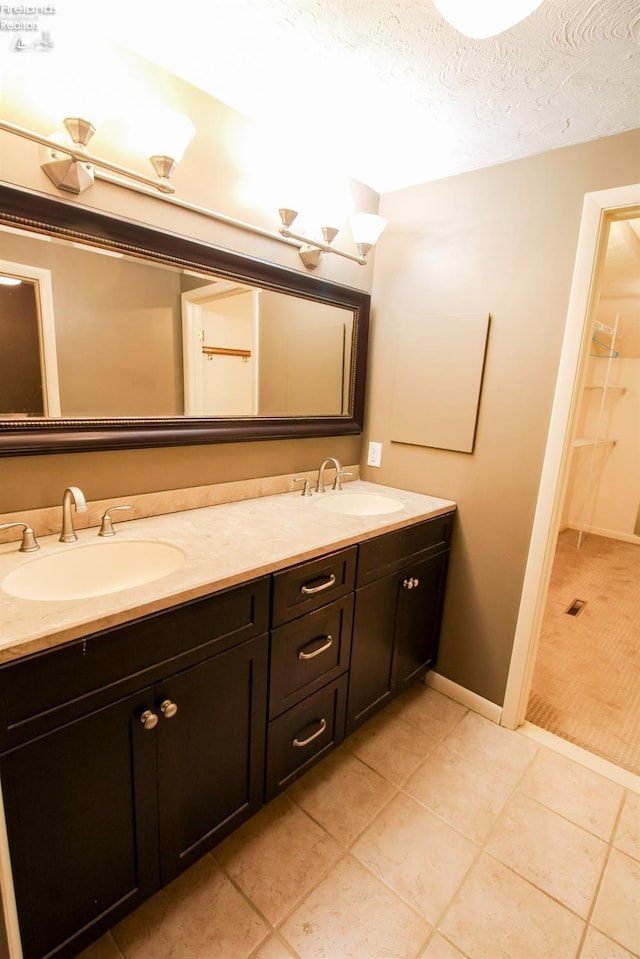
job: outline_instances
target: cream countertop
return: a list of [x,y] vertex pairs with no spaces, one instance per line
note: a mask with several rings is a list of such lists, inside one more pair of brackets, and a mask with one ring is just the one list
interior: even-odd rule
[[[376,516],[352,516],[332,513],[315,507],[318,497],[342,494],[330,493],[304,497],[297,491],[127,521],[123,513],[115,514],[117,540],[161,540],[182,548],[187,559],[179,570],[148,584],[86,599],[58,601],[37,601],[14,598],[0,588],[0,662],[11,660],[183,602],[215,592],[297,563],[455,509],[452,501],[357,480],[348,484],[348,490],[389,494],[403,503],[403,510]],[[98,541],[96,527],[79,530],[77,544],[60,544],[57,534],[39,538],[40,550],[34,554],[19,553],[16,542],[0,545],[0,583],[16,566]]]

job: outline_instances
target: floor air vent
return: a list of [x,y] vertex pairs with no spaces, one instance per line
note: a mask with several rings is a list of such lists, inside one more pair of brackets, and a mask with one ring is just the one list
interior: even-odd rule
[[579,615],[580,613],[586,605],[587,601],[575,599],[569,607],[565,611],[568,615],[575,616]]

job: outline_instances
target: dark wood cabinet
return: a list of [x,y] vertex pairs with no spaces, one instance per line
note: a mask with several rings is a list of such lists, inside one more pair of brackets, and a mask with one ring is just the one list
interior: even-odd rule
[[[165,885],[262,806],[264,773],[268,640],[266,635],[235,647],[181,673],[158,685],[154,695],[160,717],[157,729],[158,790],[161,885]],[[165,702],[167,715],[177,706],[177,712],[167,720],[161,713]]]
[[343,741],[345,733],[346,696],[351,644],[357,547],[352,547],[288,568],[274,575],[273,585],[269,710],[265,799],[271,799]]
[[[17,687],[44,673],[55,686],[56,675],[78,695],[62,704],[53,688],[49,698],[55,705],[41,713],[22,707],[20,720],[5,725],[5,740],[26,739],[1,754],[0,767],[19,922],[25,959],[72,957],[142,901],[173,878],[263,805],[268,649],[268,633],[238,642],[238,638],[265,627],[268,620],[268,579],[123,627],[143,668],[133,676],[126,673],[127,661],[104,663],[102,645],[96,658],[113,682],[84,695],[88,674],[81,665],[98,639],[93,637],[0,670],[5,717],[17,718],[13,704]],[[151,677],[156,680],[128,695],[120,695],[129,685]],[[182,651],[159,662],[157,657],[168,653],[163,637]],[[99,638],[119,649],[119,629]],[[114,701],[100,706],[106,695]],[[195,664],[193,642],[198,650]]]
[[346,736],[435,664],[453,515],[448,513],[365,541],[220,592],[0,666],[0,770],[11,861],[24,959],[70,959],[188,866],[343,741]]
[[266,786],[266,799],[271,799],[325,756],[343,741],[345,733],[345,719],[347,679],[346,674],[309,696],[274,720],[269,723]]
[[5,754],[0,762],[9,844],[24,957],[73,956],[102,930],[107,929],[159,887],[159,871],[155,777],[155,736],[143,728],[138,714],[151,700],[152,690],[147,690],[77,719]]
[[350,733],[381,709],[404,688],[434,665],[436,657],[449,552],[452,514],[446,514],[419,524],[377,537],[361,545],[358,563],[355,610],[349,679],[346,733]]

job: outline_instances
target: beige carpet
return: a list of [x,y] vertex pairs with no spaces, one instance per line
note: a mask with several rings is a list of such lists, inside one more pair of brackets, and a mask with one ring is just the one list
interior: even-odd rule
[[[580,549],[576,551],[577,533],[569,530],[562,533],[558,541],[527,716],[530,722],[640,776],[640,550],[636,544],[617,541],[592,534],[583,535]],[[587,602],[577,616],[567,615],[566,610],[576,599]]]

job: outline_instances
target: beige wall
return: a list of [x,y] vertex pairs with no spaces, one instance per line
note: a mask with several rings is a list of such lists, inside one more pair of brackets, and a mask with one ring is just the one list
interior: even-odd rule
[[48,270],[52,275],[52,298],[62,416],[72,417],[169,416],[183,413],[182,334],[180,311],[181,276],[178,271],[158,268],[142,261],[101,255],[85,249],[0,232],[0,258]]
[[[343,408],[345,389],[344,379],[349,378],[350,356],[345,356],[345,342],[351,344],[353,325],[353,312],[332,305],[307,301],[300,309],[300,301],[265,289],[260,295],[259,316],[260,357],[259,392],[259,409],[261,413],[273,415],[298,414],[311,410],[320,415],[338,415],[347,411],[348,406]],[[290,336],[303,347],[302,351],[294,349],[290,355]],[[295,405],[296,400],[301,401],[301,408]]]
[[[191,486],[316,468],[324,457],[333,454],[348,464],[360,461],[360,437],[323,438],[149,450],[139,450],[6,458],[1,461],[0,513],[57,504],[67,484],[80,485],[89,499]],[[137,89],[157,91],[161,102],[189,115],[198,132],[172,178],[179,198],[278,233],[277,197],[259,185],[268,163],[275,160],[275,142],[254,142],[252,150],[246,151],[253,130],[245,118],[202,92],[135,57],[116,51],[118,73],[129,77],[128,99],[134,102]],[[304,272],[296,250],[277,240],[254,235],[105,182],[99,182],[79,199],[66,199],[135,219]],[[47,135],[62,125],[40,111],[37,97],[30,96],[36,60],[17,56],[2,63],[3,119]],[[40,169],[40,146],[0,131],[0,179],[63,198]],[[95,153],[145,173],[153,172],[144,157],[121,145],[121,130],[107,118],[91,144]],[[325,256],[315,274],[348,286],[371,290],[373,265],[362,267],[341,257]],[[359,210],[377,213],[378,195],[363,184],[352,183]],[[47,86],[46,70],[68,72],[68,63],[58,63],[54,55],[37,58],[40,86]],[[350,237],[338,235],[337,245],[350,246]]]
[[[362,477],[457,500],[459,512],[453,546],[438,672],[496,703],[502,703],[509,664],[563,334],[584,194],[638,181],[640,166],[640,130],[392,193],[382,198],[381,212],[391,223],[377,246],[368,390],[368,413],[365,439],[383,442],[382,468],[364,468]],[[474,454],[468,454],[390,443],[389,412],[394,369],[395,331],[403,322],[434,314],[475,313],[489,311],[492,317]]]

